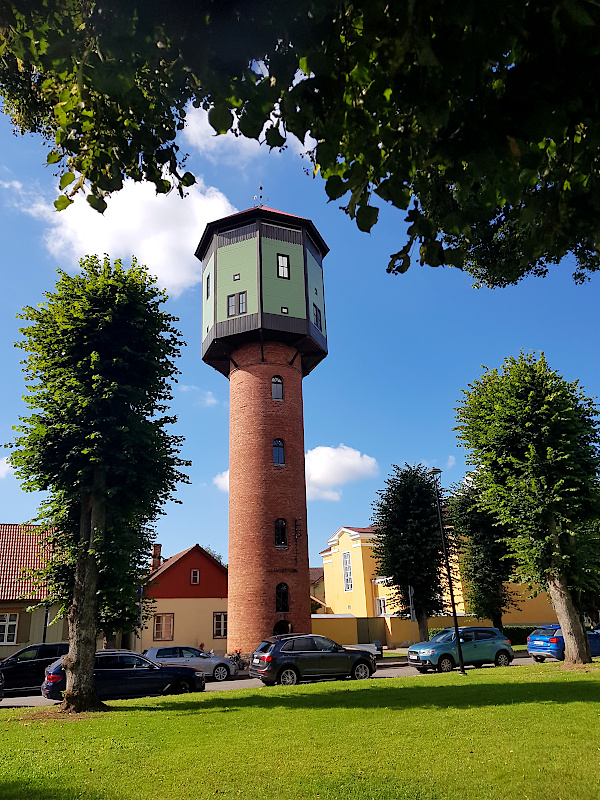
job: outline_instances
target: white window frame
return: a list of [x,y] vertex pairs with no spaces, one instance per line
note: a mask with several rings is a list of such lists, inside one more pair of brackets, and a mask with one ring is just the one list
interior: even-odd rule
[[349,592],[353,591],[352,568],[351,557],[351,553],[348,551],[342,553],[342,562],[344,586],[344,591]]
[[200,569],[196,568],[192,568],[190,571],[190,584],[194,585],[198,585],[200,582]]
[[290,260],[289,255],[285,254],[277,253],[277,277],[283,279],[290,280]]
[[387,602],[386,598],[382,597],[376,597],[376,616],[384,616],[387,612]]
[[174,614],[172,613],[154,614],[153,633],[153,641],[173,641],[174,623]]
[[18,621],[19,613],[0,613],[0,644],[13,644],[17,642]]
[[227,612],[213,612],[213,639],[227,639]]

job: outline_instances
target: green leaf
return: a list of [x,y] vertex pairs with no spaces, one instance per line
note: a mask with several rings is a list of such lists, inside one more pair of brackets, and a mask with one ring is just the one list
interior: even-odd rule
[[65,195],[60,195],[54,203],[55,208],[59,211],[63,210],[73,203],[73,200]]
[[371,228],[377,221],[379,210],[378,208],[366,205],[367,206],[359,206],[356,216],[357,227],[364,232],[370,232]]
[[326,180],[326,192],[330,200],[336,200],[343,196],[349,190],[348,184],[343,181],[339,176],[333,175]]
[[196,177],[190,172],[188,171],[184,173],[181,179],[181,184],[186,187],[193,186],[196,182]]
[[224,105],[216,105],[212,107],[208,114],[209,123],[218,134],[224,134],[232,127],[234,119],[233,114],[230,108]]
[[86,198],[91,207],[97,211],[103,213],[107,206],[106,202],[102,198],[92,194],[90,194]]
[[60,189],[63,190],[70,184],[74,181],[76,176],[73,172],[66,172],[61,176],[60,181]]
[[270,148],[276,148],[282,147],[286,140],[279,131],[276,127],[269,127],[266,132],[266,141]]
[[49,165],[56,163],[60,160],[61,156],[60,152],[55,150],[54,150],[50,152],[49,153],[46,160],[46,164]]

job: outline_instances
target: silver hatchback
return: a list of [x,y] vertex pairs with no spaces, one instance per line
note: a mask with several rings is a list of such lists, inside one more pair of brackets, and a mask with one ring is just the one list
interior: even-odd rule
[[237,666],[229,659],[213,655],[198,648],[187,646],[166,646],[147,649],[143,654],[156,662],[192,667],[201,669],[207,677],[211,677],[218,681],[223,681],[237,674]]

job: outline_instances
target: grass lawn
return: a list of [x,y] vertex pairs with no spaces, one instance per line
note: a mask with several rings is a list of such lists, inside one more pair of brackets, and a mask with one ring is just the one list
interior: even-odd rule
[[560,663],[469,670],[466,677],[454,674],[241,690],[113,702],[111,712],[68,716],[57,713],[56,707],[0,710],[0,800],[194,800],[217,797],[264,800],[347,800],[597,800],[600,796],[600,663],[569,671]]

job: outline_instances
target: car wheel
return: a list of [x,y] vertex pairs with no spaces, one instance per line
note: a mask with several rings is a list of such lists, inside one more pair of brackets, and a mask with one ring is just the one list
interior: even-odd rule
[[453,658],[447,655],[443,655],[445,656],[440,657],[438,661],[437,668],[438,672],[442,673],[446,673],[451,672],[455,668],[455,664]]
[[353,665],[351,672],[352,679],[356,680],[367,679],[371,677],[371,672],[369,667],[367,663],[363,662],[358,662]]
[[298,684],[299,680],[298,672],[292,667],[285,667],[281,672],[279,676],[279,683],[284,686],[290,686]]
[[499,651],[496,655],[494,660],[495,666],[502,667],[510,666],[511,660],[509,653],[505,651]]
[[545,662],[545,658],[544,657],[536,656],[532,656],[533,660],[537,663],[543,663]]
[[225,665],[220,664],[215,667],[213,674],[213,678],[217,681],[223,681],[228,678],[230,673],[228,667]]
[[182,694],[196,691],[192,681],[187,678],[182,678],[174,685],[173,690],[173,694]]

